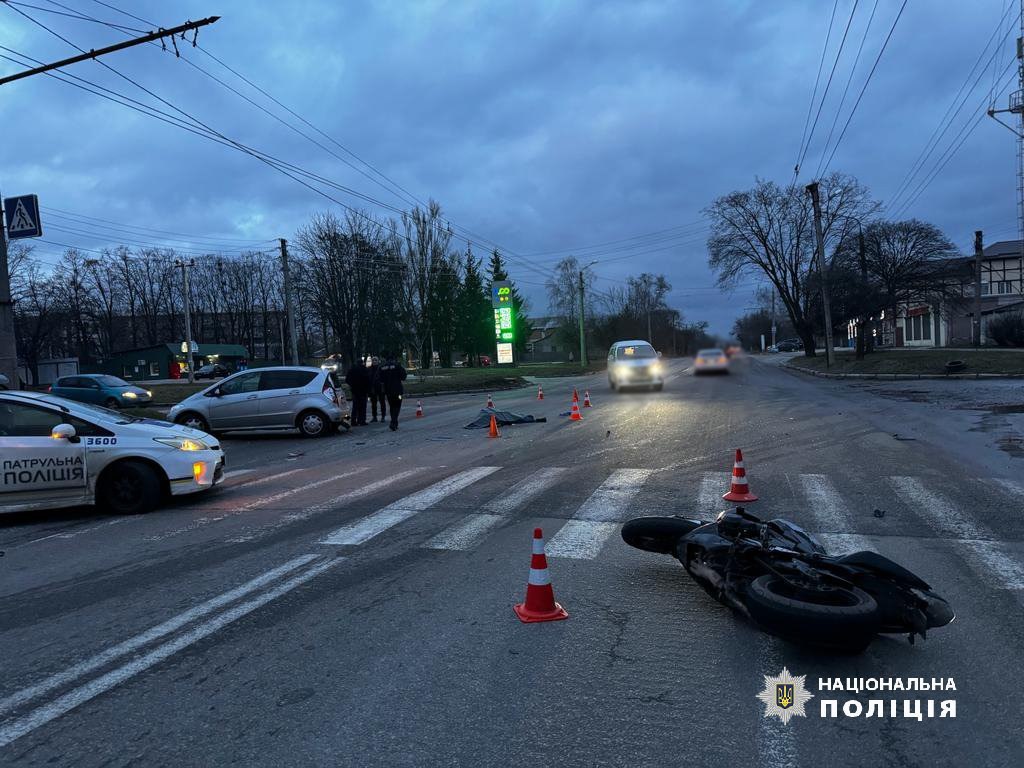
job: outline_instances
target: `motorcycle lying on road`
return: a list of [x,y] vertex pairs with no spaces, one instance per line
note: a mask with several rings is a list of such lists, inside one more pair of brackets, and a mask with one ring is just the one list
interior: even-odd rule
[[764,521],[741,507],[721,512],[714,521],[672,517],[640,517],[625,523],[620,534],[626,543],[643,551],[674,555],[699,585],[717,600],[741,613],[768,633],[793,641],[857,653],[864,651],[877,634],[906,634],[912,644],[916,634],[925,639],[927,630],[949,624],[955,617],[950,605],[917,576],[884,556],[866,550],[839,556],[829,555],[820,541],[791,521],[776,519]]

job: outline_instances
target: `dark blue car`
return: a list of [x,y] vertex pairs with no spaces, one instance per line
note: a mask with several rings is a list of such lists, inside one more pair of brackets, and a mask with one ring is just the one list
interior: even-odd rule
[[61,377],[52,384],[49,390],[52,394],[75,401],[94,404],[111,408],[118,408],[149,405],[153,399],[150,391],[129,383],[115,376],[102,374],[80,374]]

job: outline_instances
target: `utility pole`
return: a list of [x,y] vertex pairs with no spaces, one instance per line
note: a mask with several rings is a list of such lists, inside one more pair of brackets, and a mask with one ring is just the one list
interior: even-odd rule
[[[0,221],[0,373],[7,375],[13,388],[18,389],[16,336],[14,330],[14,313],[11,293],[6,230],[4,224]],[[143,36],[47,64],[0,78],[1,85],[98,57],[124,49],[170,37],[173,46],[176,35],[185,40],[185,32],[193,32],[192,44],[195,45],[199,28],[216,22],[220,17],[212,16],[195,22],[191,22],[168,29],[161,29]]]
[[189,383],[194,383],[193,344],[191,322],[190,285],[188,269],[194,265],[194,260],[185,261],[178,258],[173,264],[181,268],[183,279],[184,302],[185,336],[186,353],[187,357],[188,379]]
[[981,273],[983,254],[983,231],[979,230],[975,232],[974,248],[975,250],[974,259],[974,305],[972,329],[972,338],[974,347],[981,347],[981,334],[982,328],[981,319],[982,284]]
[[777,345],[776,332],[777,328],[775,311],[776,307],[776,294],[777,290],[773,284],[772,288],[771,305],[771,346],[773,347]]
[[587,355],[585,335],[585,328],[584,309],[585,305],[584,298],[584,271],[580,270],[578,274],[579,310],[579,325],[580,357],[581,367],[586,369],[587,363]]
[[[1024,295],[1024,0],[1020,0],[1020,34],[1016,42],[1016,56],[1018,60],[1018,89],[1009,95],[1007,109],[995,109],[993,103],[988,110],[988,115],[1009,129],[1017,138],[1017,204],[1018,220],[1019,264],[1021,279],[1018,291]],[[1013,125],[1002,121],[996,114],[1009,113],[1017,116]]]
[[824,241],[821,223],[821,214],[818,181],[807,184],[806,189],[812,200],[819,275],[822,283],[822,297],[825,327],[825,335],[826,367],[831,367],[834,355],[828,279],[824,249]]
[[292,288],[287,248],[287,242],[285,238],[280,238],[280,249],[282,265],[285,309],[289,331],[289,340],[291,348],[292,365],[299,365],[297,341],[297,334],[292,299]]

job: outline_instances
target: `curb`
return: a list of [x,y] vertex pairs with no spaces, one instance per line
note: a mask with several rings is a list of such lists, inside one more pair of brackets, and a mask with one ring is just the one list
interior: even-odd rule
[[982,380],[1005,379],[1024,379],[1024,374],[972,373],[944,374],[915,374],[893,373],[833,373],[811,370],[800,366],[784,363],[780,367],[803,374],[820,378],[837,379],[870,380],[885,380],[889,381],[902,380]]

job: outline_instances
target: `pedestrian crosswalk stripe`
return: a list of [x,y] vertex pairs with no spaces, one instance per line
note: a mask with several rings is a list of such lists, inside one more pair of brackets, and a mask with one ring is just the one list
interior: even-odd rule
[[473,549],[476,544],[494,528],[498,526],[505,518],[501,515],[487,514],[473,514],[465,517],[455,524],[445,529],[424,544],[425,548],[464,551]]
[[549,488],[566,472],[566,467],[547,467],[532,474],[506,491],[497,495],[483,507],[485,512],[496,515],[508,514]]
[[1004,489],[1012,494],[1019,496],[1024,497],[1024,484],[1016,481],[1004,478],[993,478],[994,482],[1003,487]]
[[356,545],[361,544],[457,492],[500,469],[500,467],[475,467],[451,476],[420,491],[412,494],[370,515],[338,529],[320,541],[322,545]]
[[722,497],[730,488],[731,473],[727,472],[703,472],[697,501],[698,505],[696,517],[709,517],[721,510],[725,506]]
[[957,550],[965,550],[974,556],[965,558],[968,565],[973,568],[982,567],[984,574],[994,578],[998,584],[1007,589],[1024,589],[1024,567],[1006,552],[1000,544],[993,540],[993,534],[975,521],[947,498],[930,490],[914,477],[895,476],[888,478],[898,495],[936,530],[946,538],[960,539]]
[[859,534],[845,533],[823,532],[815,535],[825,546],[827,552],[832,555],[841,555],[864,550],[877,551],[877,549],[868,537]]
[[840,495],[827,476],[819,474],[800,474],[800,481],[810,509],[819,528],[830,531],[843,531],[849,526],[850,520],[847,508]]
[[546,547],[546,555],[554,557],[564,557],[576,559],[593,559],[599,554],[606,541],[619,527],[618,523],[574,519],[567,521],[564,525],[551,540]]
[[605,542],[617,528],[617,524],[628,516],[630,503],[653,471],[642,469],[619,469],[612,473],[578,509],[573,519],[567,522],[550,541],[547,547],[547,554],[551,556],[590,559],[599,553]]

